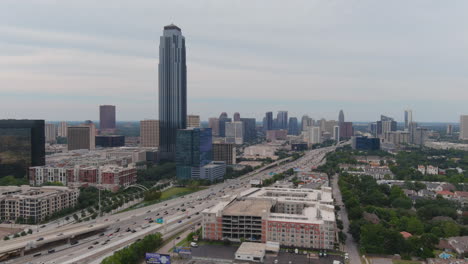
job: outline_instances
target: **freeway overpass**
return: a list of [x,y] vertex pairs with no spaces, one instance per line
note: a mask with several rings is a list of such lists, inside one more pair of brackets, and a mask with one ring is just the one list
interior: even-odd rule
[[33,234],[23,237],[13,239],[9,241],[2,241],[0,244],[0,261],[17,255],[23,256],[25,252],[34,251],[50,244],[62,241],[65,242],[70,243],[71,239],[84,235],[107,229],[110,225],[106,223],[85,223],[79,225],[67,226],[59,228],[46,232]]

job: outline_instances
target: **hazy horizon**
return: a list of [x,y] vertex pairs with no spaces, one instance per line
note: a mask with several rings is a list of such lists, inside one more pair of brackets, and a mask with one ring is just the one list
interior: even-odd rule
[[157,70],[159,38],[165,25],[173,23],[181,27],[187,43],[188,93],[188,114],[199,114],[202,120],[218,116],[222,112],[232,113],[239,112],[244,117],[255,117],[259,122],[266,111],[288,110],[290,116],[301,117],[304,113],[314,118],[338,119],[338,110],[344,109],[346,120],[378,120],[381,114],[391,116],[401,123],[404,109],[412,109],[414,122],[459,122],[460,114],[467,114],[468,82],[466,75],[468,67],[468,39],[466,32],[468,1],[394,1],[378,2],[369,0],[337,2],[327,1],[223,1],[93,1],[87,0],[76,2],[44,0],[40,1],[25,0],[21,1],[5,0],[0,11],[0,97],[0,119],[94,120],[99,118],[99,105],[108,104],[117,105],[117,120],[130,120],[157,119]]

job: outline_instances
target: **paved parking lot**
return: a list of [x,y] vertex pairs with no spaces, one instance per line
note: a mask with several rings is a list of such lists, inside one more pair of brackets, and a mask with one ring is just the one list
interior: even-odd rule
[[[334,260],[340,260],[343,264],[343,258],[339,256],[331,255],[317,259],[311,259],[307,258],[307,255],[282,252],[280,252],[277,256],[267,255],[264,262],[265,264],[328,264],[332,264]],[[210,245],[202,245],[197,248],[192,248],[192,257],[200,257],[220,259],[233,260],[238,247],[236,246]],[[251,263],[244,261],[236,261],[233,263]],[[275,259],[277,262],[275,263]]]

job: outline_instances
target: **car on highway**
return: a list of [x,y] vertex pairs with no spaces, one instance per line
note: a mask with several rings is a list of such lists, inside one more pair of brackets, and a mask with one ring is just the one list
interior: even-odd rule
[[88,249],[90,249],[95,248],[93,246],[89,246]]
[[55,249],[52,249],[48,250],[48,253],[50,254],[55,252]]
[[99,241],[96,241],[92,244],[95,245],[99,244]]
[[149,210],[145,213],[150,213],[151,211],[152,210]]
[[39,238],[35,241],[41,241],[45,239],[42,237]]
[[178,223],[182,223],[182,220],[179,220]]
[[106,234],[102,233],[99,235],[101,237],[105,235]]
[[42,253],[37,253],[33,255],[33,257],[37,257],[42,255]]
[[176,240],[179,240],[180,238],[180,236],[176,237]]
[[45,228],[46,226],[47,225],[43,225],[39,228]]
[[57,236],[62,236],[63,234],[64,233],[61,233],[57,234]]
[[69,244],[71,245],[75,245],[79,243],[79,241],[77,240],[73,241]]

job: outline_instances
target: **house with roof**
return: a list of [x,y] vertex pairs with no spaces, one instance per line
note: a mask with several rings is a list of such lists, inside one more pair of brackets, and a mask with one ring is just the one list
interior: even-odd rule
[[454,193],[449,191],[447,191],[443,190],[445,191],[440,191],[436,192],[436,195],[440,195],[444,198],[447,199],[452,199],[454,197]]
[[407,239],[413,236],[412,235],[412,234],[408,232],[404,231],[400,232],[400,234],[405,238],[403,239]]

